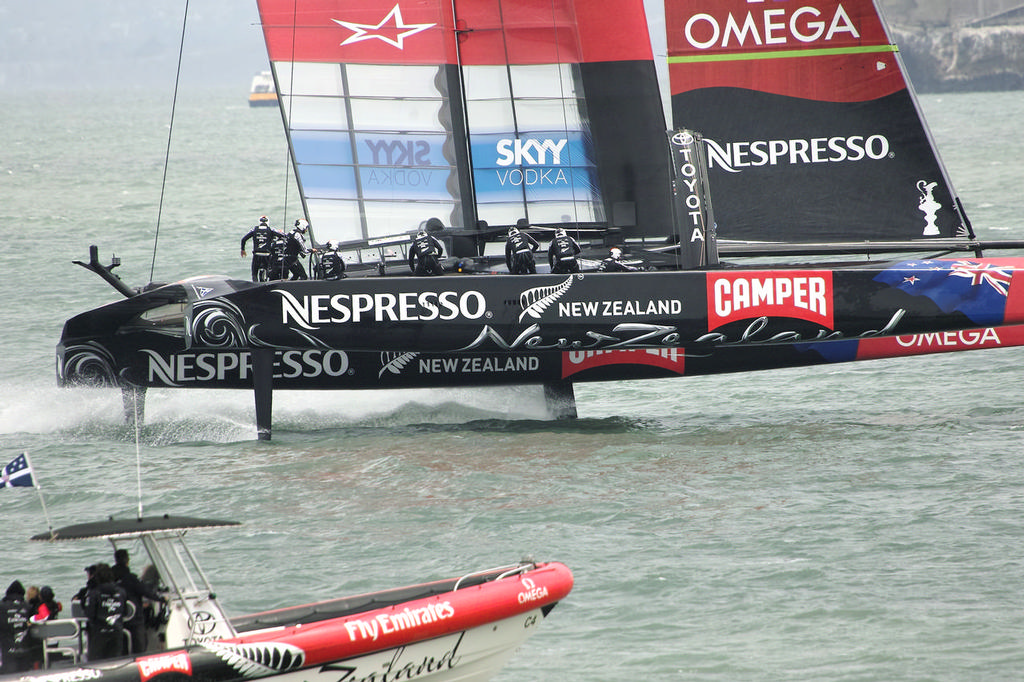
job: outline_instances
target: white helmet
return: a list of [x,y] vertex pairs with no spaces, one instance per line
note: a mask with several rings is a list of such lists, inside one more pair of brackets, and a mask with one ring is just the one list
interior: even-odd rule
[[304,233],[307,231],[309,224],[305,219],[299,219],[295,221],[295,227],[300,233]]
[[612,247],[610,250],[610,254],[613,259],[617,260],[621,258],[622,252],[620,248],[616,247]]

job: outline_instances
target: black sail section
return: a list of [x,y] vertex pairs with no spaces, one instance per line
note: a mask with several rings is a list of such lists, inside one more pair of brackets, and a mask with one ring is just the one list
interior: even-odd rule
[[666,236],[672,233],[671,183],[671,163],[665,140],[666,127],[653,62],[645,61],[582,63],[581,76],[586,97],[587,114],[594,139],[594,150],[602,193],[610,226],[621,228],[624,237]]
[[728,239],[779,241],[887,241],[960,236],[961,222],[930,142],[920,125],[906,125],[918,119],[909,91],[903,90],[877,100],[855,103],[822,102],[733,88],[711,88],[673,96],[674,116],[706,135],[719,236]]

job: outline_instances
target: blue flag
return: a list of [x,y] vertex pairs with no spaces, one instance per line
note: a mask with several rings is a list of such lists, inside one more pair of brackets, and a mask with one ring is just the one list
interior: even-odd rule
[[22,453],[4,467],[0,476],[0,488],[11,487],[34,487],[33,472],[26,454]]
[[875,279],[915,296],[924,296],[934,301],[943,312],[959,311],[979,325],[999,325],[1003,323],[1010,284],[1013,269],[969,260],[950,261],[946,260],[919,260],[901,262],[879,274]]

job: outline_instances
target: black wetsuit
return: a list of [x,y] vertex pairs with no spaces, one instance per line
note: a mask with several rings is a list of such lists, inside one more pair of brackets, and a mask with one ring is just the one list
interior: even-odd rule
[[263,269],[269,271],[271,255],[271,246],[274,239],[283,235],[262,222],[256,226],[241,239],[241,250],[245,251],[247,241],[251,238],[253,242],[251,273],[252,281],[258,281],[258,270]]
[[444,252],[443,244],[436,238],[431,235],[427,234],[415,238],[412,246],[409,250],[408,264],[413,273],[420,276],[427,275],[439,275],[444,273],[444,269],[440,262]]
[[566,235],[555,237],[550,243],[548,251],[548,258],[552,273],[562,274],[579,272],[580,267],[576,257],[581,251],[581,247],[572,237]]
[[321,266],[323,273],[323,279],[328,280],[337,280],[346,277],[345,270],[345,263],[341,256],[336,250],[330,249],[321,256]]
[[509,236],[506,241],[505,252],[506,264],[511,274],[536,274],[536,267],[534,253],[540,246],[539,242],[526,232],[520,231]]

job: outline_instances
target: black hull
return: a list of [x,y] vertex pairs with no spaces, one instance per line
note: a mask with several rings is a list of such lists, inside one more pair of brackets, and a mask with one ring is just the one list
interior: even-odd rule
[[[269,360],[272,388],[307,390],[423,388],[627,380],[759,370],[952,350],[947,343],[915,343],[906,339],[983,328],[1009,329],[983,345],[1017,345],[1015,325],[1024,320],[1012,280],[1014,259],[995,261],[934,261],[954,274],[955,267],[1006,274],[1005,292],[982,281],[961,293],[965,277],[947,276],[926,286],[928,274],[905,264],[843,270],[784,270],[512,276],[470,276],[361,278],[357,280],[274,282],[263,285],[213,278],[184,281],[78,315],[67,322],[58,350],[58,379],[60,384],[153,387],[253,388],[255,353]],[[909,289],[903,282],[909,277],[922,282]],[[167,317],[154,315],[151,310],[171,310]],[[748,293],[753,282],[761,293]]]

